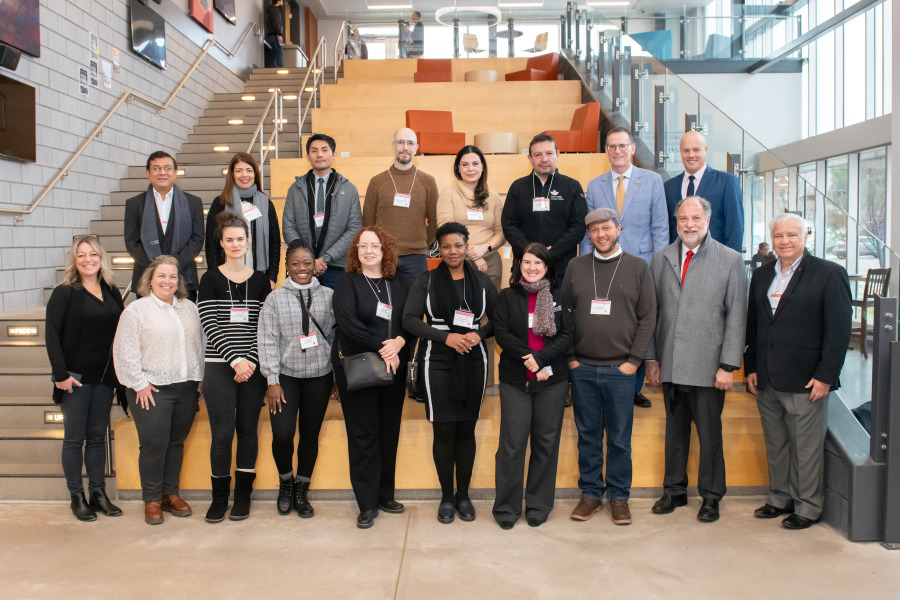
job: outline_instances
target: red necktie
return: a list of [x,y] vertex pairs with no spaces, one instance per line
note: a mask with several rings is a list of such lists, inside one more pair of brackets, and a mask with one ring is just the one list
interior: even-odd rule
[[687,250],[682,270],[681,283],[683,287],[685,277],[694,252],[691,250]]

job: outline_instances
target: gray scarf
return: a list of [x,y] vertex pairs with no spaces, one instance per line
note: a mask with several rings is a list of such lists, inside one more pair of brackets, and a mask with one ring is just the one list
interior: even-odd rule
[[[171,214],[174,218],[174,228],[170,250],[173,255],[177,254],[189,241],[192,231],[192,220],[189,206],[183,191],[177,186],[173,186],[173,195],[172,210]],[[145,203],[141,226],[141,243],[150,261],[162,254],[159,233],[156,224],[158,214],[152,185],[148,185],[145,197]],[[196,283],[190,280],[190,270],[185,269],[184,273],[186,284]],[[169,223],[167,228],[173,224]]]
[[556,334],[556,327],[554,317],[553,302],[549,280],[545,278],[533,283],[526,282],[523,277],[521,284],[524,290],[528,293],[537,293],[532,328],[534,334],[540,336],[551,337]]
[[227,212],[243,216],[242,205],[242,196],[248,198],[252,197],[252,203],[260,212],[262,216],[256,220],[261,224],[256,228],[253,243],[253,254],[255,258],[256,270],[265,272],[268,268],[268,248],[269,238],[268,215],[269,200],[266,195],[258,190],[255,183],[249,188],[242,190],[236,186],[233,186],[231,204],[225,207]]

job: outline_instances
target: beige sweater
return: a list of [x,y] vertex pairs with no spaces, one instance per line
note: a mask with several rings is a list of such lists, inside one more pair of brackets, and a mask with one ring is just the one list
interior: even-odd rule
[[[363,226],[377,225],[395,238],[399,254],[424,254],[429,246],[434,240],[437,227],[436,209],[438,197],[438,189],[434,178],[414,167],[402,172],[392,165],[389,170],[375,176],[370,180],[364,199],[362,217]],[[394,198],[396,193],[412,195],[409,208],[394,206]]]
[[502,231],[501,216],[503,205],[501,198],[494,192],[490,192],[486,202],[486,207],[482,212],[483,220],[469,220],[467,209],[475,206],[473,194],[461,181],[453,177],[449,186],[441,191],[437,207],[437,220],[438,226],[454,221],[466,226],[469,231],[469,245],[491,243],[494,252],[505,243]]

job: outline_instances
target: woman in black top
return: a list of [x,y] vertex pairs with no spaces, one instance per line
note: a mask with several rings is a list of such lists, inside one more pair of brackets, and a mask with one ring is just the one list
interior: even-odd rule
[[540,243],[531,243],[524,248],[522,259],[514,265],[509,287],[501,291],[493,317],[495,339],[503,349],[499,365],[501,420],[499,440],[495,463],[496,496],[493,511],[494,518],[503,529],[511,529],[521,515],[525,460],[530,435],[530,454],[527,483],[525,487],[526,519],[530,526],[537,527],[546,521],[553,507],[560,438],[565,407],[568,371],[565,355],[573,341],[573,326],[570,313],[563,309],[562,290],[558,288],[553,255]]
[[245,265],[250,228],[245,218],[231,213],[219,213],[214,237],[226,258],[221,266],[208,269],[201,279],[198,299],[201,324],[207,340],[203,383],[204,399],[208,413],[212,439],[210,447],[212,502],[206,516],[207,522],[219,522],[224,519],[230,493],[232,444],[237,431],[237,443],[234,502],[229,518],[234,521],[248,518],[258,447],[257,431],[259,415],[266,389],[265,380],[258,370],[257,329],[260,309],[271,288],[266,275]]
[[[405,390],[405,368],[408,358],[408,343],[400,324],[408,291],[397,271],[398,256],[394,239],[378,226],[363,227],[355,237],[347,254],[346,274],[339,283],[333,297],[334,312],[337,323],[337,341],[332,350],[332,361],[340,394],[348,440],[350,479],[360,511],[356,525],[362,529],[372,527],[379,508],[388,513],[402,513],[405,507],[394,499],[396,458]],[[341,357],[365,352],[378,352],[385,365],[385,370],[395,373],[393,384],[349,392]]]
[[[54,289],[47,304],[45,333],[46,346],[54,378],[54,402],[60,403],[64,419],[64,440],[62,450],[62,464],[71,498],[71,510],[80,521],[95,521],[97,511],[110,516],[119,516],[123,512],[111,503],[105,491],[105,438],[114,391],[118,384],[112,362],[111,351],[118,321],[124,306],[105,252],[96,235],[81,235],[74,238],[66,263],[64,282]],[[82,478],[83,465],[89,478],[90,502],[85,499]]]
[[239,152],[234,155],[230,162],[226,175],[226,181],[221,195],[214,199],[208,211],[205,241],[205,252],[208,269],[212,269],[223,264],[227,258],[217,237],[217,216],[224,211],[242,216],[249,222],[250,232],[244,261],[250,267],[265,274],[270,282],[270,289],[274,290],[276,285],[281,256],[281,237],[277,214],[273,204],[263,192],[259,168],[254,158],[247,153]]
[[[484,394],[487,366],[487,352],[483,340],[493,335],[492,315],[498,292],[488,276],[466,262],[468,235],[467,227],[455,222],[449,222],[439,227],[436,233],[442,260],[435,270],[421,275],[412,286],[404,312],[403,327],[411,334],[426,341],[424,351],[420,348],[419,361],[423,370],[426,398],[426,414],[434,429],[433,455],[442,491],[442,499],[438,511],[438,520],[443,523],[452,523],[456,511],[464,522],[474,520],[475,510],[468,496],[475,455],[475,428]],[[490,322],[481,327],[480,320],[486,314]],[[456,493],[454,497],[454,465],[456,473]],[[428,322],[422,322],[423,313]]]

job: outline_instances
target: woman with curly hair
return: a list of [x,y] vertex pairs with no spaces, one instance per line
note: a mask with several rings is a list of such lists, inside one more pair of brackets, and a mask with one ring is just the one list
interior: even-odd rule
[[[400,326],[408,289],[397,272],[398,256],[395,240],[378,226],[369,226],[361,229],[353,240],[347,255],[346,274],[335,291],[333,303],[337,329],[337,340],[331,352],[347,431],[350,477],[360,512],[356,524],[361,529],[372,527],[379,508],[387,513],[402,513],[405,506],[395,500],[395,467],[405,389],[405,367],[408,355],[408,340]],[[386,370],[394,374],[394,382],[387,386],[349,391],[341,357],[365,352],[378,352]]]

